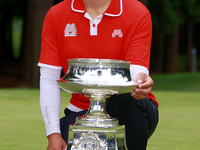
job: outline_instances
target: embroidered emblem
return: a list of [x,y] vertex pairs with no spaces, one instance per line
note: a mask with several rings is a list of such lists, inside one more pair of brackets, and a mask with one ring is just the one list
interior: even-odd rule
[[76,27],[74,23],[70,24],[71,23],[67,24],[65,29],[64,32],[65,33],[64,36],[77,36],[77,31]]
[[117,35],[118,36],[121,38],[123,37],[123,34],[121,30],[119,29],[115,29],[112,34],[112,36],[114,39]]

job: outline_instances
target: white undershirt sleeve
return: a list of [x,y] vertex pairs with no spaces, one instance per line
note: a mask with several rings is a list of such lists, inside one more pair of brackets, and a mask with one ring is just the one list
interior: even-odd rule
[[148,75],[149,75],[149,70],[145,67],[138,65],[130,65],[130,71],[131,77],[135,82],[136,80],[136,78],[139,73],[144,73]]
[[54,68],[54,69],[46,67],[40,67],[40,105],[43,118],[45,124],[46,132],[46,136],[47,136],[53,133],[60,133],[60,88],[57,83],[56,80],[60,79],[61,71],[62,68]]

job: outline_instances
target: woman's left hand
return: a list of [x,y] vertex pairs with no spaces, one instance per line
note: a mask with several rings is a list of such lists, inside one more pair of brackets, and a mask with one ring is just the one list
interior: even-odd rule
[[133,90],[131,93],[132,97],[133,97],[138,100],[145,99],[151,91],[153,88],[154,82],[150,76],[144,73],[139,73],[136,78],[136,79],[135,83],[139,85],[134,89]]

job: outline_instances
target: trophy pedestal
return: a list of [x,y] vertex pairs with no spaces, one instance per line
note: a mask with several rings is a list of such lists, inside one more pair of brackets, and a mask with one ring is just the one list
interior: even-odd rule
[[[67,150],[127,150],[126,146],[125,133],[125,126],[119,126],[118,121],[117,119],[113,118],[110,117],[107,113],[105,109],[105,95],[111,93],[111,91],[107,90],[87,90],[88,96],[90,99],[90,107],[88,111],[85,115],[77,117],[76,122],[74,126],[70,125],[69,132],[67,148]],[[96,95],[95,92],[99,92]]]
[[104,128],[97,128],[87,127],[83,126],[75,125],[74,126],[70,125],[69,130],[69,134],[67,146],[67,150],[127,150],[125,136],[125,127],[124,125],[120,126]]

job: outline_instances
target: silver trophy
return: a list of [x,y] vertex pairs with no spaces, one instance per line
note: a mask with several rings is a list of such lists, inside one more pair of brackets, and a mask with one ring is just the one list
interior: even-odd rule
[[136,85],[131,79],[129,70],[130,62],[126,61],[106,59],[85,59],[82,58],[78,59],[72,59],[68,60],[69,64],[68,71],[64,77],[57,81],[58,85],[64,90],[71,93],[84,95],[90,98],[90,107],[87,113],[83,116],[77,117],[75,125],[70,125],[69,130],[69,134],[67,146],[67,150],[127,150],[125,136],[125,129],[124,125],[120,126],[116,118],[111,118],[107,113],[105,109],[105,99],[112,95],[117,94],[127,93],[132,91]]

